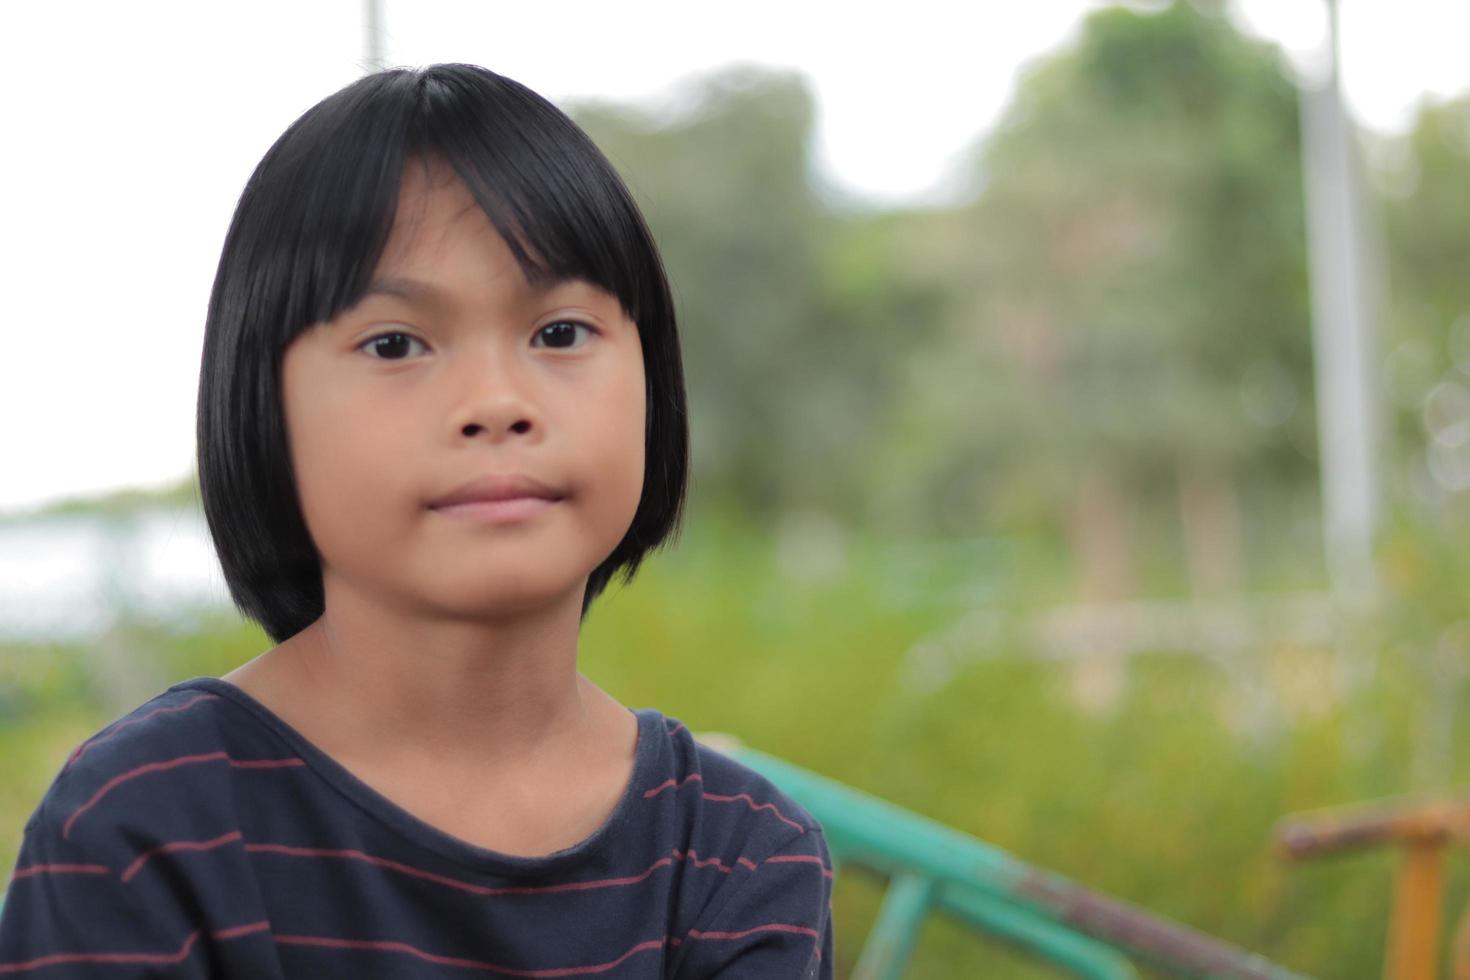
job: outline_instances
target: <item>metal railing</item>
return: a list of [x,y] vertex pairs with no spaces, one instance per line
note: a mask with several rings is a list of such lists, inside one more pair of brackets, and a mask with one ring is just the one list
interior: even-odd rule
[[889,877],[890,884],[852,975],[852,980],[896,980],[901,977],[925,918],[933,912],[955,919],[975,931],[1025,951],[1074,976],[1104,980],[1137,979],[1136,963],[1144,963],[1178,977],[1225,977],[1258,980],[1303,980],[1302,976],[1245,951],[1025,863],[1002,850],[925,817],[720,736],[701,736],[704,741],[761,773],[808,810],[823,826],[836,869],[862,867]]

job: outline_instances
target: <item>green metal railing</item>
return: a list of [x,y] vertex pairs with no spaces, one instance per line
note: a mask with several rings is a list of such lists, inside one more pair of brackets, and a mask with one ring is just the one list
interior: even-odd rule
[[954,919],[981,933],[1028,952],[1073,975],[1096,980],[1137,980],[1136,962],[1142,962],[1176,976],[1196,978],[1249,978],[1253,980],[1304,980],[1299,974],[1130,904],[1095,893],[1060,876],[1031,867],[1003,851],[939,823],[773,757],[716,736],[704,740],[766,776],[811,813],[823,825],[835,865],[868,869],[890,877],[890,883],[851,980],[896,980],[901,976],[925,918],[934,911]]

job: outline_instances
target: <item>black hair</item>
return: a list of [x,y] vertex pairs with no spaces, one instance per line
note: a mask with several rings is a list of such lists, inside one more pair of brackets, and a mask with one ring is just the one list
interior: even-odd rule
[[641,498],[631,525],[617,547],[589,576],[581,614],[617,573],[629,581],[645,556],[676,532],[685,496],[689,456],[686,399],[672,297],[657,247],[630,192],[591,139],[555,106],[523,85],[476,65],[442,64],[416,69],[390,69],[363,77],[309,109],[267,151],[242,192],[225,240],[208,308],[197,406],[198,475],[203,509],[232,599],[239,610],[279,643],[312,623],[325,610],[321,562],[302,515],[286,437],[281,396],[281,358],[287,346],[300,332],[357,304],[367,288],[394,222],[404,168],[410,161],[440,159],[451,167],[507,243],[528,280],[581,278],[614,294],[638,328],[646,378],[645,471]]

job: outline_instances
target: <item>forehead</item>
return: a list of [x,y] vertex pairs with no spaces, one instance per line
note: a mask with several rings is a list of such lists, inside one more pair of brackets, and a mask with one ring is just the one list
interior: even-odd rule
[[509,249],[488,217],[454,171],[440,160],[410,161],[404,170],[389,236],[378,265],[379,269],[391,268],[412,261],[416,255],[420,261],[431,259],[428,253],[441,252],[455,238],[470,238],[508,253]]
[[394,218],[388,238],[363,298],[387,296],[417,304],[452,305],[451,292],[466,289],[508,289],[516,295],[543,298],[550,295],[582,301],[622,303],[616,296],[580,275],[560,275],[546,268],[538,251],[523,239],[520,243],[530,261],[529,269],[518,260],[510,246],[455,171],[441,160],[409,160],[404,169]]

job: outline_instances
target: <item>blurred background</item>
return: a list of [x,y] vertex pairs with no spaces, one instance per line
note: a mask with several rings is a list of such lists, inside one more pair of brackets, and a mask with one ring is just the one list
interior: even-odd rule
[[[696,458],[688,524],[680,542],[594,606],[583,637],[583,669],[625,703],[664,710],[948,823],[1040,865],[1318,977],[1376,977],[1383,961],[1394,856],[1384,850],[1292,867],[1271,854],[1271,825],[1285,813],[1401,793],[1447,792],[1470,776],[1465,713],[1470,656],[1470,57],[1470,7],[1429,1],[1342,0],[1335,24],[1325,0],[1103,4],[1069,0],[978,6],[749,3],[717,13],[675,4],[276,3],[28,5],[15,10],[1,89],[12,141],[0,164],[8,193],[0,246],[13,357],[0,374],[0,866],[12,867],[24,822],[75,744],[181,678],[224,673],[272,645],[228,604],[192,478],[194,404],[205,303],[233,202],[262,153],[297,114],[373,66],[471,60],[525,82],[573,113],[627,178],[660,240],[681,314]],[[936,921],[921,937],[911,976],[1048,976],[1010,953]],[[838,975],[849,971],[882,886],[854,874],[837,885]],[[1470,875],[1451,865],[1449,914],[1470,899]]]

